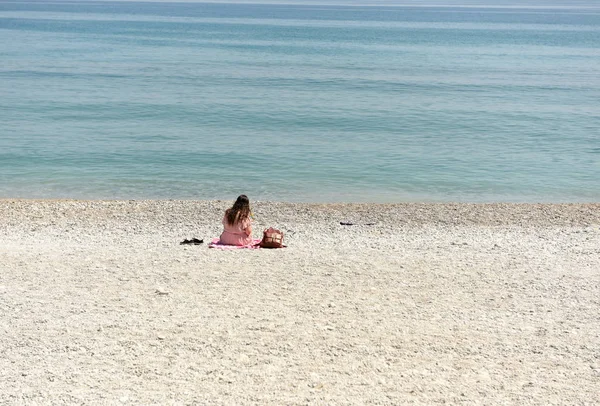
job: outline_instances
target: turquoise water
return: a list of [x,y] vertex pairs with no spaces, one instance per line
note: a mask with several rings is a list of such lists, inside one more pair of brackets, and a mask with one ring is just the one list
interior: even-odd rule
[[517,2],[521,8],[499,3],[464,1],[453,6],[390,5],[374,7],[331,5],[144,3],[84,1],[29,2],[0,0],[0,197],[59,198],[162,198],[229,199],[246,192],[252,199],[296,201],[600,201],[600,2]]

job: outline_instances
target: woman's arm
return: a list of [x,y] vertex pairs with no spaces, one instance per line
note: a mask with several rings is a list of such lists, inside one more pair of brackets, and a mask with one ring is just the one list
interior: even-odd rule
[[243,230],[247,236],[251,236],[252,232],[252,223],[250,219],[248,218],[243,221],[242,226],[246,226],[243,229]]

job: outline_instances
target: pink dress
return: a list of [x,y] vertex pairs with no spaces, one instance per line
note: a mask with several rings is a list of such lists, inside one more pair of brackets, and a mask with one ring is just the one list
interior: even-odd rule
[[226,216],[224,216],[222,222],[224,229],[220,237],[220,243],[228,245],[236,245],[240,246],[250,244],[253,240],[251,235],[247,236],[244,230],[251,225],[251,220],[247,218],[239,222],[237,222],[233,225],[228,224]]

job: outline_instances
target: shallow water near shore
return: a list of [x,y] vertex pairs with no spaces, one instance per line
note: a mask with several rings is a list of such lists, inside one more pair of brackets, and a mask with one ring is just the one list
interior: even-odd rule
[[0,197],[116,199],[161,198],[190,199],[229,199],[243,192],[258,200],[389,202],[414,201],[598,201],[600,197],[600,75],[600,12],[592,2],[580,2],[568,8],[555,7],[557,3],[535,2],[535,7],[470,6],[466,7],[359,7],[355,6],[92,2],[0,2]]

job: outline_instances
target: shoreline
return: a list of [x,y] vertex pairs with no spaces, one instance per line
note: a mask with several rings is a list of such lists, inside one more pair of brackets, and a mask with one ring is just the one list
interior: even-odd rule
[[[416,202],[394,203],[303,203],[265,201],[251,201],[251,208],[264,219],[272,218],[276,220],[283,218],[287,221],[293,220],[293,213],[298,214],[298,220],[306,221],[311,220],[301,214],[313,211],[337,216],[340,222],[346,220],[344,216],[358,216],[368,222],[386,216],[403,224],[439,224],[466,225],[518,225],[525,226],[600,225],[600,202],[588,203],[423,203]],[[75,215],[78,210],[94,210],[115,212],[121,208],[126,213],[134,213],[146,209],[153,213],[161,211],[165,214],[171,214],[182,221],[189,215],[189,220],[194,219],[195,210],[203,210],[212,216],[229,207],[233,200],[93,200],[65,199],[20,199],[0,198],[0,211],[16,210],[19,215],[27,217],[27,212],[19,212],[29,207],[35,210],[47,210],[44,216],[57,216],[59,210],[67,210]],[[5,218],[1,215],[0,222]]]
[[[286,250],[208,250],[209,238],[220,235],[222,213],[233,201],[104,201],[0,199],[0,341],[4,344],[0,361],[0,403],[245,404],[430,404],[435,403],[540,404],[585,404],[597,400],[600,378],[598,310],[600,293],[600,204],[312,204],[253,202],[255,238],[263,227],[273,226],[285,232]],[[178,242],[193,237],[205,239],[202,246],[183,246]]]

